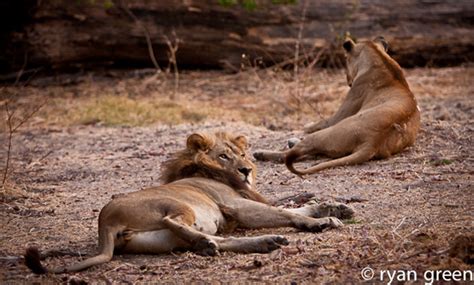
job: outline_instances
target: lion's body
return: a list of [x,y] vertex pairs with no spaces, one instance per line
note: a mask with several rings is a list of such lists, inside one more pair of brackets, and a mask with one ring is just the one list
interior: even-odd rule
[[[360,163],[375,158],[386,158],[401,151],[414,143],[420,125],[420,115],[415,98],[411,92],[399,66],[394,60],[390,58],[379,42],[364,42],[356,45],[351,41],[346,51],[348,59],[347,72],[348,84],[352,87],[339,109],[331,118],[305,126],[305,132],[309,134],[287,151],[279,152],[261,151],[254,154],[257,159],[263,160],[284,161],[291,171],[298,174],[311,174],[326,168],[343,165]],[[298,170],[294,168],[293,163],[304,158],[315,156],[326,156],[334,159],[319,164],[306,170]]]
[[296,209],[286,210],[273,207],[265,203],[265,199],[254,190],[255,176],[255,165],[245,156],[246,142],[244,137],[233,137],[224,133],[218,133],[213,136],[194,134],[188,138],[186,149],[178,153],[164,165],[162,178],[167,184],[156,187],[117,196],[102,209],[99,216],[99,254],[70,267],[48,270],[42,266],[38,259],[39,254],[36,249],[30,248],[25,256],[26,263],[35,273],[44,273],[49,271],[57,273],[76,271],[109,261],[115,252],[155,254],[169,252],[179,248],[191,250],[204,255],[214,255],[218,250],[238,252],[269,252],[288,243],[284,237],[276,235],[266,235],[254,237],[226,238],[215,236],[220,232],[230,232],[235,228],[294,227],[305,230],[318,231],[328,227],[337,227],[342,225],[337,218],[327,217],[328,213],[340,217],[350,217],[353,213],[351,209],[341,204],[331,205],[312,205]]
[[[122,238],[115,237],[115,248],[125,253],[158,253],[169,252],[179,247],[185,248],[186,244],[171,236],[168,228],[160,223],[163,217],[169,216],[178,217],[181,221],[195,229],[207,234],[217,234],[219,227],[225,227],[225,219],[215,201],[225,203],[222,198],[231,196],[238,197],[232,189],[218,182],[203,178],[193,178],[180,180],[172,183],[131,193],[114,199],[105,206],[100,215],[99,224],[109,224],[112,219],[117,227],[117,231],[127,235]],[[159,242],[153,243],[155,247],[150,247],[150,243],[145,240],[153,237],[157,240],[164,239]],[[154,210],[143,213],[144,208]],[[221,195],[217,195],[219,191],[224,193]]]

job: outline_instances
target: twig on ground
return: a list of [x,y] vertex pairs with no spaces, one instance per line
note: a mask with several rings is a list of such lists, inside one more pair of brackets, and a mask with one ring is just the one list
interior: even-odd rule
[[279,199],[274,202],[274,203],[276,206],[283,205],[286,203],[288,203],[290,201],[296,201],[294,202],[298,205],[306,204],[305,203],[312,199],[315,195],[314,193],[310,193],[304,192],[305,193],[300,193],[292,195],[287,196]]
[[44,155],[28,164],[26,167],[26,169],[29,169],[34,166],[38,164],[52,153],[53,153],[53,150],[48,151],[45,155]]
[[405,221],[407,217],[403,217],[403,218],[399,224],[394,228],[392,230],[393,233],[396,233],[397,231],[402,225]]

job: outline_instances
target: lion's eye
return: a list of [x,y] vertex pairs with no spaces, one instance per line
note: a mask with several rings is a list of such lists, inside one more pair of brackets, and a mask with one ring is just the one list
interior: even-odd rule
[[220,156],[219,154],[219,158],[223,160],[229,160],[229,157],[225,154],[221,154]]
[[246,155],[247,154],[243,153],[242,152],[241,157],[245,157]]

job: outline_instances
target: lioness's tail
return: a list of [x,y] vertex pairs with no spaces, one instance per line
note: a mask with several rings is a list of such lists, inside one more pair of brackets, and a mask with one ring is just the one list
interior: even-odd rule
[[26,266],[33,272],[37,274],[45,274],[49,272],[54,273],[60,273],[73,272],[80,271],[92,266],[104,263],[111,260],[113,255],[114,247],[114,237],[118,231],[110,231],[106,229],[101,229],[101,231],[99,234],[99,254],[95,256],[82,261],[76,264],[65,268],[61,267],[60,268],[48,269],[41,264],[40,255],[38,248],[32,247],[27,248],[26,252],[24,257]]
[[360,149],[353,153],[344,157],[339,158],[324,162],[318,164],[312,167],[302,170],[298,170],[293,166],[294,162],[300,158],[302,154],[296,150],[290,150],[287,154],[285,158],[285,164],[290,171],[298,175],[312,174],[324,169],[332,167],[348,165],[361,163],[370,160],[373,156],[373,152],[364,148]]

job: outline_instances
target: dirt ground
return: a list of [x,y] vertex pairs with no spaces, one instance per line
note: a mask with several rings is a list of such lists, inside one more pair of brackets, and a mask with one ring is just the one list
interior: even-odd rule
[[[140,255],[115,256],[111,262],[74,274],[36,276],[23,265],[21,257],[27,245],[37,245],[42,250],[69,249],[84,256],[95,254],[97,240],[97,220],[100,209],[116,194],[139,190],[159,183],[160,165],[170,154],[183,147],[187,136],[196,131],[224,130],[248,136],[253,148],[275,149],[283,147],[287,138],[301,135],[300,128],[307,122],[328,116],[335,111],[348,89],[342,71],[316,71],[298,79],[268,71],[249,71],[234,75],[206,72],[183,73],[173,100],[173,76],[125,73],[104,75],[88,74],[72,77],[55,77],[33,80],[28,87],[4,86],[2,91],[15,96],[14,105],[20,117],[47,98],[47,104],[14,134],[9,178],[0,195],[0,216],[3,229],[0,233],[0,280],[1,284],[85,282],[92,283],[132,283],[149,282],[170,283],[197,282],[201,283],[236,282],[340,284],[362,283],[361,270],[369,266],[376,272],[373,281],[387,281],[387,276],[380,276],[381,270],[415,270],[420,281],[427,270],[473,270],[473,265],[450,256],[449,246],[456,236],[473,234],[474,225],[474,151],[473,147],[474,127],[474,67],[406,70],[407,79],[418,101],[422,114],[422,125],[416,144],[390,159],[369,162],[359,165],[330,169],[302,179],[292,174],[282,165],[258,162],[258,190],[273,202],[293,207],[302,202],[288,197],[309,192],[319,201],[340,201],[348,203],[356,210],[356,217],[348,221],[342,229],[329,230],[319,234],[306,233],[286,228],[235,232],[236,236],[278,233],[290,238],[290,245],[269,254],[245,254],[223,253],[215,257],[203,257],[188,252],[152,256]],[[44,261],[51,266],[74,263],[81,257],[62,256]],[[4,164],[8,140],[5,123],[0,138],[0,162]]]

